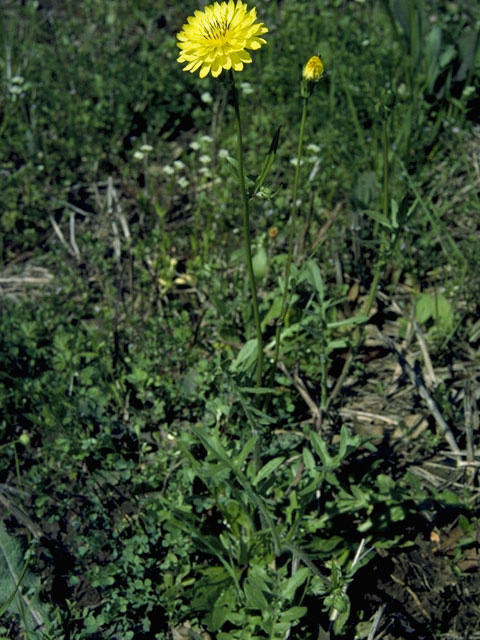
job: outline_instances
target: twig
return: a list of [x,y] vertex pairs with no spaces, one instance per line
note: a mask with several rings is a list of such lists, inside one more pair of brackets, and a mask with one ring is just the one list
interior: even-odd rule
[[304,382],[297,373],[292,376],[283,362],[279,360],[278,366],[282,371],[294,384],[294,385],[304,400],[308,407],[312,416],[316,430],[320,429],[321,423],[321,412],[317,405],[311,397]]
[[57,236],[61,243],[68,252],[70,255],[74,255],[70,246],[66,240],[60,228],[54,218],[51,214],[49,214],[49,218],[55,232]]
[[392,418],[388,416],[383,415],[360,410],[356,410],[352,409],[343,408],[339,410],[340,416],[353,417],[359,420],[367,420],[369,421],[376,420],[380,422],[383,422],[392,426],[398,426],[401,420],[397,418]]
[[[471,390],[470,382],[467,380],[465,385],[464,406],[465,422],[466,444],[466,460],[467,464],[472,465],[474,458],[473,431],[474,413],[474,405]],[[470,485],[473,485],[476,471],[471,465],[467,470],[467,479]]]
[[392,580],[403,587],[412,598],[419,609],[425,618],[430,622],[431,620],[431,616],[423,606],[417,594],[413,590],[412,588],[408,586],[405,582],[393,574],[391,574]]
[[48,284],[53,277],[51,274],[49,274],[42,277],[37,277],[23,276],[25,277],[17,276],[6,277],[4,278],[0,277],[0,284],[12,284],[10,285],[19,284]]
[[370,628],[369,634],[367,640],[374,640],[377,628],[378,628],[380,621],[386,606],[384,603],[377,611],[374,617],[374,619]]
[[70,233],[70,242],[74,255],[79,262],[81,259],[80,251],[76,242],[75,231],[75,214],[72,210],[70,213],[69,227]]
[[339,214],[343,205],[343,201],[340,201],[336,206],[334,210],[329,214],[329,217],[324,224],[323,224],[309,250],[309,253],[312,254],[316,251],[323,242],[329,229]]
[[418,326],[417,322],[413,319],[412,321],[415,332],[422,354],[426,370],[426,376],[427,382],[436,386],[440,383],[437,377],[433,368],[430,356],[426,342],[424,338],[423,334]]
[[117,262],[121,261],[120,260],[121,254],[121,244],[118,229],[116,222],[113,219],[111,223],[113,234],[113,242],[112,242],[114,253],[114,257]]
[[88,212],[87,212],[75,205],[66,201],[62,201],[61,204],[73,212],[78,214],[84,217],[89,217],[92,215]]

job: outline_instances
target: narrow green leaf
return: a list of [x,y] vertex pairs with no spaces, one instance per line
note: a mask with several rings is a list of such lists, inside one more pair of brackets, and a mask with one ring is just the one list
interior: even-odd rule
[[196,427],[192,427],[193,432],[202,443],[207,450],[212,452],[221,461],[227,464],[231,467],[233,466],[230,457],[225,449],[218,439],[218,438],[212,436],[207,433],[203,429]]
[[307,272],[307,277],[308,281],[315,290],[317,294],[320,301],[324,301],[324,285],[322,275],[319,267],[317,263],[313,260],[309,260],[306,266]]
[[339,448],[338,457],[341,461],[344,458],[346,451],[350,438],[350,434],[348,429],[346,425],[342,425],[341,429],[340,440],[340,444]]
[[253,450],[258,439],[257,435],[250,438],[244,446],[242,450],[239,455],[235,459],[235,464],[236,468],[241,469],[246,460],[249,455]]
[[239,172],[238,161],[234,158],[230,156],[227,156],[226,159],[235,177],[239,180],[239,176],[240,176]]
[[256,486],[264,479],[271,475],[283,462],[285,459],[285,457],[281,456],[273,459],[266,463],[264,467],[258,471],[253,481],[253,485]]
[[260,173],[255,182],[254,190],[252,195],[256,195],[261,188],[273,165],[279,142],[280,135],[281,125],[280,125],[274,135],[268,152],[266,156]]
[[319,456],[321,460],[323,465],[327,467],[331,467],[333,463],[333,458],[329,455],[326,444],[319,436],[316,432],[312,431],[311,430],[310,435],[311,442],[314,449]]
[[247,477],[241,470],[237,468],[233,460],[229,457],[228,453],[218,440],[214,439],[197,427],[192,427],[192,431],[207,449],[216,455],[218,459],[228,465],[236,475],[237,479],[246,492],[249,498],[259,511],[271,534],[276,553],[280,551],[280,539],[271,516],[262,499],[253,488],[252,484],[248,481]]
[[327,323],[327,328],[331,329],[335,328],[339,328],[348,326],[353,325],[363,324],[368,321],[369,317],[360,315],[358,316],[354,316],[350,318],[344,320],[331,322]]
[[372,210],[365,210],[365,213],[371,218],[383,226],[391,230],[393,229],[391,224],[389,220],[384,215]]
[[305,466],[309,471],[314,471],[316,467],[315,459],[314,458],[310,450],[306,448],[303,448],[303,458]]
[[270,394],[275,393],[277,392],[275,388],[271,387],[252,387],[244,386],[243,388],[242,386],[242,391],[249,393],[258,394],[265,394],[269,393]]

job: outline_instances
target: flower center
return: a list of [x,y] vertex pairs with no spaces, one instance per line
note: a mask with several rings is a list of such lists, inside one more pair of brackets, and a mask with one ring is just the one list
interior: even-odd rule
[[228,32],[230,26],[230,22],[225,19],[220,19],[216,18],[211,20],[206,24],[202,25],[203,34],[206,39],[216,41],[217,44],[221,45],[225,43]]

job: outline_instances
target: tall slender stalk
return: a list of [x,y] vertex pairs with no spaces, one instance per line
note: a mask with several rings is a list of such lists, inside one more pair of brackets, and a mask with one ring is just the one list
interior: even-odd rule
[[272,381],[275,374],[278,362],[280,345],[280,334],[288,309],[288,303],[290,287],[290,280],[291,266],[293,258],[293,250],[295,234],[297,214],[297,208],[298,188],[301,162],[302,158],[303,144],[308,98],[302,96],[302,114],[301,118],[299,140],[297,154],[297,160],[294,179],[292,208],[290,224],[288,252],[287,261],[285,271],[285,276],[281,308],[279,316],[276,323],[275,340],[275,346],[271,375]]
[[255,278],[253,268],[251,247],[249,199],[246,188],[244,170],[242,128],[238,96],[233,72],[230,69],[230,74],[234,106],[236,119],[237,137],[237,155],[239,180],[242,199],[243,211],[243,220],[244,240],[248,275],[252,300],[252,305],[257,338],[257,356],[256,379],[256,387],[262,387],[263,361],[263,345],[258,303]]

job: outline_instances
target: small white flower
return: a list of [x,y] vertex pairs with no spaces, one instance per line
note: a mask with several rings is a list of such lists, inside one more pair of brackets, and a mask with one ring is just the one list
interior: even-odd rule
[[13,84],[9,86],[9,91],[11,95],[18,95],[22,94],[23,90],[23,87],[19,85],[15,85]]
[[176,170],[180,171],[184,169],[185,168],[185,164],[180,160],[175,160],[173,164]]
[[223,159],[229,156],[230,155],[228,150],[221,148],[218,152],[218,157],[221,159]]
[[213,142],[213,138],[211,136],[207,135],[203,135],[202,137],[201,135],[201,141],[204,143],[209,143]]
[[253,88],[249,82],[242,82],[240,85],[241,89],[245,96],[246,95],[250,95],[254,93],[254,89]]
[[135,151],[133,155],[134,159],[141,161],[144,157],[144,153],[141,152],[143,151],[137,151],[139,150]]
[[205,164],[207,164],[211,162],[211,158],[208,154],[204,154],[199,157],[199,159],[200,163]]
[[173,167],[169,165],[165,165],[162,169],[165,174],[170,176],[174,174],[175,172],[174,168]]
[[316,153],[320,152],[320,146],[314,143],[311,143],[307,145],[307,150],[312,151],[310,152]]
[[200,144],[196,141],[194,141],[190,143],[190,148],[195,151],[198,151],[200,148]]
[[213,98],[209,91],[205,91],[200,96],[202,101],[206,104],[210,104],[213,102]]
[[153,147],[152,146],[148,144],[145,144],[140,147],[140,150],[145,153],[149,153],[149,152],[153,151]]
[[185,189],[189,184],[189,180],[184,176],[180,176],[177,180],[177,182],[178,186],[182,189]]

